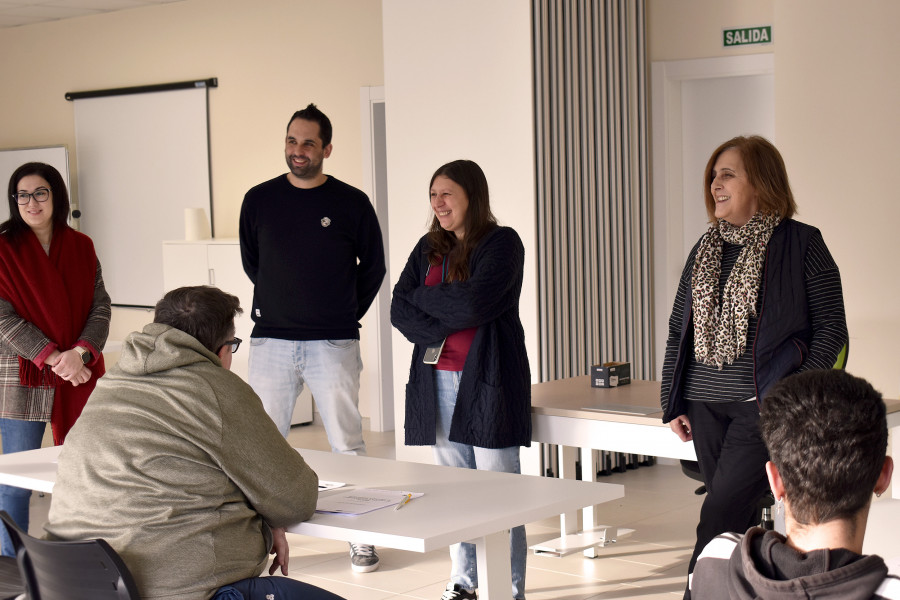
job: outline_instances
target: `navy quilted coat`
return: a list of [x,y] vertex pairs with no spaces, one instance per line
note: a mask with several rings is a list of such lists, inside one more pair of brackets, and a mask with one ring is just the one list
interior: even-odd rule
[[469,265],[471,277],[465,281],[425,287],[429,247],[424,236],[415,247],[394,289],[391,310],[391,322],[406,338],[415,344],[406,391],[405,438],[406,445],[431,445],[435,443],[437,397],[432,366],[422,362],[425,346],[444,339],[450,333],[472,327],[478,327],[463,369],[449,436],[450,441],[486,448],[499,448],[531,445],[531,415],[530,371],[525,346],[524,331],[518,314],[524,267],[524,247],[517,233],[509,227],[498,227],[486,235],[472,252]]

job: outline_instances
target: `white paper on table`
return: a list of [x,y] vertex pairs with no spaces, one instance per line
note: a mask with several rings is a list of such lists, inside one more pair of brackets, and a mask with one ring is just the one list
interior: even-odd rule
[[360,489],[352,489],[319,497],[317,504],[316,512],[355,515],[364,514],[381,508],[394,507],[406,499],[407,494],[413,499],[423,496],[425,494],[400,490],[387,490],[362,488]]
[[338,488],[343,487],[348,484],[343,482],[327,481],[319,480],[318,485],[318,491],[325,491]]

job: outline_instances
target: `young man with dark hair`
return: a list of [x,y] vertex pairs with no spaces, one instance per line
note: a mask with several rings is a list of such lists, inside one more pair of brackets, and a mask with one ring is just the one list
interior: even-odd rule
[[103,538],[118,552],[135,578],[142,599],[255,600],[271,599],[336,600],[336,595],[299,581],[281,577],[260,577],[270,554],[276,554],[269,575],[279,568],[287,575],[288,549],[284,527],[307,519],[315,512],[318,476],[282,438],[251,388],[228,369],[241,340],[234,338],[234,316],[241,312],[238,299],[211,286],[173,289],[157,304],[154,322],[129,335],[118,363],[101,379],[61,451],[47,529],[49,538],[69,540]]
[[785,378],[771,389],[762,406],[760,428],[771,458],[765,469],[776,500],[784,507],[786,536],[754,527],[742,535],[730,533],[718,536],[701,552],[691,579],[692,599],[839,598],[853,600],[900,600],[900,579],[889,574],[884,561],[876,555],[862,556],[863,539],[873,491],[878,496],[889,486],[894,462],[886,453],[888,435],[885,406],[880,394],[865,381],[840,370],[811,370]]
[[299,110],[294,113],[289,121],[288,128],[288,134],[290,131],[290,126],[295,120],[300,119],[316,123],[319,127],[319,136],[324,147],[331,147],[332,133],[332,125],[329,118],[314,104],[310,103],[306,108]]
[[[289,172],[252,188],[245,196],[241,210],[239,230],[243,267],[254,286],[252,317],[255,323],[251,336],[248,379],[283,436],[288,435],[296,400],[305,384],[309,386],[333,451],[348,454],[365,454],[361,417],[358,409],[361,362],[359,346],[359,323],[375,298],[386,272],[381,232],[373,206],[364,192],[323,173],[323,161],[332,154],[330,120],[313,104],[293,114],[286,129],[285,156]],[[351,565],[357,573],[377,570],[379,560],[372,545],[351,544]]]

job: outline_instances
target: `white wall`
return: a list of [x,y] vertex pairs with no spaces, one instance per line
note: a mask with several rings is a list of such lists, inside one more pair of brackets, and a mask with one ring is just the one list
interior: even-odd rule
[[[72,190],[77,196],[77,161],[72,103],[64,99],[65,92],[130,86],[217,77],[220,86],[210,91],[210,135],[214,224],[217,237],[236,237],[242,196],[252,186],[286,171],[283,151],[286,122],[294,111],[314,101],[330,116],[334,126],[334,151],[325,164],[325,171],[357,187],[363,186],[360,120],[360,87],[383,84],[381,4],[370,0],[266,0],[260,3],[243,0],[185,0],[174,3],[5,29],[0,36],[0,77],[8,91],[0,95],[0,148],[66,144],[69,149]],[[152,314],[142,310],[114,309],[110,340],[120,340],[152,319]],[[366,369],[378,362],[364,356]],[[130,227],[138,224],[114,223],[110,226]],[[367,413],[367,401],[362,401],[361,410]]]
[[[484,170],[490,187],[492,209],[502,224],[515,228],[526,247],[525,277],[521,302],[521,312],[533,377],[537,372],[537,327],[535,265],[535,197],[533,144],[530,8],[529,0],[505,0],[486,2],[479,0],[383,0],[385,93],[386,97],[391,240],[389,244],[390,274],[395,283],[415,243],[425,233],[430,217],[428,186],[432,173],[442,164],[460,158],[475,160]],[[430,450],[403,446],[404,396],[413,346],[395,330],[393,341],[394,377],[398,459],[432,461]]]
[[773,24],[775,0],[647,0],[648,61],[679,60],[748,54],[773,51],[786,33],[776,26],[773,30],[774,44],[759,46],[751,45],[724,49],[722,45],[722,29],[730,28],[769,25]]
[[872,0],[862,4],[837,0],[783,0],[776,3],[776,23],[781,37],[776,55],[776,124],[779,146],[785,158],[800,211],[799,219],[819,227],[841,270],[850,337],[849,371],[864,377],[889,398],[900,397],[900,269],[897,228],[900,212],[897,174],[900,163],[900,70],[896,65],[900,50],[900,38],[895,34],[900,23],[900,3],[893,0]]
[[702,174],[710,153],[723,141],[740,134],[760,134],[774,141],[774,56],[770,54],[747,54],[677,61],[653,62],[651,84],[653,169],[651,214],[653,219],[654,293],[654,347],[656,379],[661,376],[668,333],[668,322],[685,260],[693,246],[708,227],[708,218],[703,200]]
[[259,3],[240,0],[186,0],[174,3],[5,29],[0,37],[0,75],[9,88],[27,92],[0,94],[0,112],[4,120],[0,135],[0,148],[64,143],[69,146],[72,176],[78,172],[72,104],[62,98],[65,92],[218,77],[220,86],[210,91],[210,129],[215,225],[217,237],[236,237],[238,211],[245,191],[254,185],[287,170],[283,156],[284,131],[290,114],[313,100],[335,123],[334,152],[326,162],[327,171],[359,187],[362,175],[359,87],[383,83],[380,4],[367,0],[268,0]]
[[[900,161],[900,120],[896,111],[900,103],[900,73],[895,64],[900,51],[900,41],[895,32],[900,23],[900,4],[892,0],[874,0],[862,4],[843,0],[678,0],[648,0],[649,60],[668,61],[771,51],[775,58],[775,126],[777,144],[784,157],[799,209],[798,219],[820,228],[841,272],[850,338],[849,371],[866,378],[888,397],[900,397],[897,341],[900,337],[900,269],[893,225],[900,221],[900,204],[894,174]],[[774,45],[726,49],[721,44],[722,28],[772,24]]]

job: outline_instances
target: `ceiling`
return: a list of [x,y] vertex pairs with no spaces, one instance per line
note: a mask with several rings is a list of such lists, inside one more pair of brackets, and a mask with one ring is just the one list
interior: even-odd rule
[[36,23],[91,15],[152,5],[170,3],[180,0],[0,0],[0,29],[14,27]]

